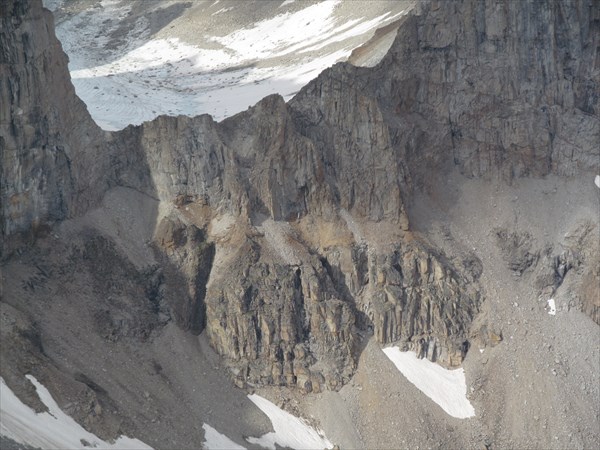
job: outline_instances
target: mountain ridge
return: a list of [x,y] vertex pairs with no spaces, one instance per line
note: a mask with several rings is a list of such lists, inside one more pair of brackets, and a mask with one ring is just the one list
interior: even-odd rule
[[[593,200],[597,192],[585,191],[581,221],[562,225],[573,238],[569,251],[557,253],[563,242],[558,237],[544,248],[541,233],[503,214],[491,237],[498,242],[476,249],[480,234],[458,238],[452,221],[435,232],[423,204],[452,216],[452,208],[465,208],[456,192],[482,200],[468,190],[473,182],[483,191],[519,189],[528,183],[575,183],[578,177],[592,179],[599,163],[598,69],[590,63],[600,38],[600,17],[592,2],[428,2],[403,21],[388,55],[374,68],[357,68],[342,62],[321,73],[286,104],[278,94],[267,97],[249,109],[217,123],[209,115],[162,117],[116,132],[103,132],[93,122],[69,81],[66,59],[52,31],[52,18],[39,1],[10,3],[2,15],[2,123],[2,186],[3,342],[15,342],[14,347],[3,346],[3,376],[26,398],[34,398],[17,376],[32,370],[44,374],[65,397],[74,384],[89,401],[90,410],[76,410],[74,416],[107,437],[122,428],[140,431],[143,425],[126,414],[95,413],[94,404],[107,411],[118,410],[114,399],[71,373],[84,370],[88,349],[113,345],[124,358],[148,350],[168,333],[200,334],[219,355],[236,385],[244,390],[273,386],[296,387],[302,392],[340,391],[352,381],[371,335],[379,345],[395,344],[448,367],[460,366],[476,347],[485,351],[512,345],[502,331],[512,325],[504,310],[494,311],[504,291],[496,286],[495,277],[513,287],[536,281],[535,289],[518,287],[532,297],[560,294],[598,321],[595,279]],[[520,434],[513,441],[487,425],[487,432],[500,442],[526,442]],[[591,423],[597,391],[582,403]],[[65,308],[74,318],[67,332],[58,327]],[[489,256],[503,255],[506,272],[491,267]],[[61,341],[71,344],[79,360],[73,363]],[[592,444],[599,436],[579,434],[580,443]],[[574,372],[583,373],[583,362],[572,360]],[[132,406],[142,398],[127,392]],[[29,355],[20,362],[20,348]],[[496,411],[482,400],[485,411]]]

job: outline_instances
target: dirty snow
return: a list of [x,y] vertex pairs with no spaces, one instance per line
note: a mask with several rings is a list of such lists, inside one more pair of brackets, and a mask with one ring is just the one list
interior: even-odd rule
[[205,441],[203,444],[203,448],[207,450],[246,450],[246,448],[237,444],[226,436],[220,433],[208,424],[204,423],[203,428],[205,432]]
[[209,38],[213,41],[218,42],[235,55],[234,57],[239,62],[279,57],[292,54],[296,52],[305,53],[321,49],[331,44],[364,34],[376,28],[386,20],[392,20],[402,15],[404,11],[389,17],[389,12],[383,14],[370,20],[360,19],[352,19],[343,24],[337,24],[334,10],[340,4],[342,0],[327,0],[309,6],[294,13],[286,13],[258,22],[251,28],[240,29],[226,36]]
[[320,450],[333,448],[333,444],[320,432],[311,427],[304,421],[281,409],[271,402],[256,394],[252,394],[247,397],[268,416],[272,423],[274,432],[270,432],[258,438],[250,437],[246,440],[252,444],[256,444],[272,450],[276,450],[276,445],[282,447],[287,447],[298,450],[303,450],[316,449]]
[[457,418],[469,418],[475,415],[474,409],[466,396],[467,390],[464,369],[448,370],[426,359],[419,359],[414,352],[401,352],[398,347],[389,347],[382,350],[406,378],[422,392],[435,402],[448,414]]
[[556,315],[556,307],[555,300],[553,299],[548,299],[547,302],[548,310],[548,314],[551,315]]
[[[100,449],[130,449],[143,450],[152,448],[138,440],[122,436],[113,443],[106,442],[84,429],[73,419],[61,410],[47,389],[42,385],[31,375],[26,375],[27,379],[33,384],[40,399],[49,410],[39,414],[23,403],[18,398],[0,376],[0,435],[10,438],[18,443],[44,449],[62,448],[77,449],[95,448]],[[84,442],[90,443],[85,447]]]
[[[103,0],[100,4],[79,13],[57,24],[57,35],[70,58],[69,67],[77,94],[86,104],[93,118],[104,130],[116,130],[152,119],[161,114],[194,116],[207,113],[219,120],[244,110],[266,96],[275,93],[281,94],[287,102],[301,87],[317,76],[321,71],[339,61],[346,60],[357,43],[350,39],[372,32],[404,12],[393,14],[388,12],[375,17],[338,17],[335,11],[341,4],[341,0],[329,0],[306,6],[295,12],[275,8],[275,16],[240,28],[225,36],[203,36],[205,44],[192,45],[174,37],[151,39],[146,18],[138,19],[119,48],[109,48],[111,26],[128,17],[132,3]],[[234,15],[230,8],[221,8],[212,14],[220,16]],[[61,4],[58,0],[45,0],[54,7]]]
[[331,37],[330,38],[310,47],[303,49],[299,52],[304,53],[319,50],[333,43],[343,41],[352,37],[359,36],[375,28],[385,20],[393,20],[404,14],[404,10],[396,15],[391,16],[387,13],[368,21],[355,25],[356,21],[348,22],[343,28],[349,28],[351,28],[339,34],[342,28],[339,28],[337,34]]
[[327,0],[306,7],[294,13],[287,12],[255,23],[253,27],[240,29],[226,36],[221,37],[217,36],[209,39],[219,43],[234,54],[238,61],[262,59],[286,55],[318,42],[336,32],[334,10],[340,0]]

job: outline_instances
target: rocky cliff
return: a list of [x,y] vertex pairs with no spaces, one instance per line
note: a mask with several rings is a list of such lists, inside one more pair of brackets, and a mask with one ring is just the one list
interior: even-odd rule
[[67,58],[55,36],[52,14],[41,7],[41,2],[3,1],[1,14],[0,95],[1,100],[0,141],[2,176],[0,180],[3,248],[10,244],[8,236],[21,232],[28,233],[37,228],[83,212],[100,199],[106,188],[110,163],[102,150],[104,137],[101,131],[91,119],[84,104],[75,94],[67,69]]
[[598,83],[598,69],[591,62],[598,58],[600,12],[591,1],[546,2],[458,1],[434,1],[419,4],[421,11],[406,18],[399,29],[396,41],[382,62],[372,70],[341,64],[322,74],[293,99],[291,106],[307,123],[325,121],[335,129],[335,123],[328,119],[333,113],[342,115],[351,111],[336,112],[341,102],[335,92],[360,92],[361,96],[375,100],[375,115],[384,116],[395,163],[404,167],[400,181],[409,181],[402,187],[407,191],[431,182],[430,172],[457,166],[468,177],[500,178],[508,182],[517,177],[540,177],[551,173],[569,176],[597,167],[599,155],[597,143],[600,137]]
[[417,192],[430,189],[452,167],[469,177],[498,178],[509,184],[519,177],[571,176],[597,168],[599,129],[598,70],[596,66],[600,17],[591,0],[564,2],[426,2],[400,25],[397,37],[387,56],[374,69],[337,64],[306,86],[288,105],[278,95],[268,97],[246,111],[216,124],[210,116],[165,117],[114,133],[102,132],[95,126],[70,84],[65,57],[53,33],[51,15],[35,2],[12,1],[2,11],[2,83],[1,87],[2,233],[6,258],[14,235],[84,213],[97,203],[112,185],[132,188],[160,201],[153,244],[159,263],[176,267],[187,287],[184,297],[170,305],[178,325],[198,333],[205,329],[215,350],[225,358],[240,384],[282,384],[312,390],[339,388],[352,375],[361,347],[362,336],[373,333],[381,344],[395,342],[450,367],[460,364],[469,347],[470,327],[485,297],[478,283],[482,265],[468,252],[445,253],[412,229],[408,208]]

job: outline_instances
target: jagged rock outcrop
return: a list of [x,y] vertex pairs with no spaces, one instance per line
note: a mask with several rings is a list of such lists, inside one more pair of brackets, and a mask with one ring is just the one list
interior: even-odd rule
[[480,295],[475,286],[477,274],[463,273],[431,249],[423,245],[413,243],[386,255],[376,255],[370,265],[369,276],[369,290],[363,298],[363,308],[373,322],[376,338],[383,344],[400,342],[408,349],[414,350],[423,357],[451,366],[459,366],[468,349],[468,345],[465,324],[470,324],[479,309]]
[[495,232],[497,243],[501,250],[508,268],[516,274],[520,276],[528,269],[536,264],[539,258],[539,251],[532,249],[532,237],[528,232],[519,233],[516,231],[509,231],[503,228],[497,228]]
[[[313,127],[315,134],[304,135],[308,118],[290,110],[279,95],[269,96],[247,111],[216,124],[209,115],[192,118],[182,117],[162,117],[137,127],[130,127],[115,135],[115,140],[123,141],[121,152],[138,148],[143,152],[139,157],[147,159],[159,200],[172,202],[179,195],[201,200],[215,208],[248,217],[263,214],[277,220],[294,220],[309,213],[334,220],[338,208],[342,207],[359,216],[377,220],[402,220],[403,226],[407,226],[396,166],[385,124],[375,102],[357,93],[354,98],[338,92],[326,100],[332,105],[340,103],[336,116]],[[122,173],[123,182],[144,190],[147,179],[139,179],[139,175]],[[131,161],[123,165],[132,169]]]
[[338,285],[338,289],[349,297],[355,299],[365,325],[373,331],[377,340],[382,344],[399,343],[403,348],[416,351],[421,356],[448,366],[459,365],[468,349],[468,338],[464,324],[470,323],[479,310],[481,298],[476,282],[480,274],[476,267],[468,269],[466,263],[460,267],[432,249],[426,243],[407,239],[402,246],[392,246],[384,251],[370,248],[364,243],[352,246],[350,251],[340,248],[329,249],[325,260],[328,272]]
[[[279,96],[268,97],[249,110],[218,124],[208,116],[193,118],[161,118],[139,127],[131,127],[119,133],[129,149],[138,146],[146,155],[151,176],[142,178],[122,172],[122,181],[141,190],[147,189],[147,178],[151,177],[162,202],[184,201],[186,206],[231,215],[251,229],[259,227],[263,220],[296,221],[306,216],[315,216],[325,220],[339,221],[339,209],[370,221],[388,221],[400,231],[409,227],[400,188],[402,167],[397,161],[382,115],[375,102],[348,87],[354,97],[331,91],[326,95],[315,95],[312,101],[321,102],[325,112],[321,119],[308,117],[313,105],[307,101],[305,110],[290,110]],[[427,247],[421,247],[413,262],[409,258],[404,262],[407,278],[399,289],[385,282],[376,290],[376,274],[362,305],[356,300],[363,286],[358,284],[353,291],[343,290],[323,264],[312,262],[307,248],[293,263],[283,256],[269,260],[261,271],[248,273],[247,267],[254,267],[266,243],[260,239],[242,244],[247,248],[238,264],[239,270],[230,270],[225,277],[213,279],[207,294],[207,331],[216,350],[231,361],[244,381],[294,385],[298,379],[305,389],[319,389],[323,379],[327,387],[335,387],[347,380],[355,363],[352,339],[357,312],[371,311],[362,325],[371,325],[382,344],[402,340],[425,356],[449,365],[459,364],[463,356],[467,325],[478,310],[479,297],[462,295],[470,288],[456,278],[428,280],[432,257],[438,272],[456,272],[451,266],[442,266]],[[318,319],[345,324],[341,333],[337,328],[312,326],[307,331],[292,325]],[[305,292],[313,292],[305,299],[289,279],[299,269]],[[274,295],[272,287],[283,284],[289,287],[286,295]],[[310,272],[322,281],[315,287],[305,279]],[[301,345],[304,361],[294,356],[293,349]],[[456,305],[449,300],[454,295],[463,313],[456,314]],[[306,302],[306,309],[289,307],[298,301]],[[384,286],[390,294],[389,300],[379,298]],[[336,369],[336,375],[324,368],[324,361]],[[262,329],[264,323],[276,323],[275,329]],[[412,277],[417,260],[422,270]],[[307,370],[316,363],[320,369]],[[310,339],[315,345],[305,346]],[[280,311],[276,317],[270,310]],[[256,261],[249,256],[256,252]]]
[[352,304],[339,298],[316,256],[303,261],[301,266],[286,265],[265,255],[259,237],[245,241],[230,262],[225,278],[212,280],[207,294],[208,335],[215,349],[234,363],[237,378],[242,383],[298,386],[307,391],[318,391],[324,388],[335,389],[346,383],[354,370],[356,345],[355,314]]
[[544,301],[557,296],[565,298],[569,308],[576,308],[581,310],[600,325],[600,241],[598,237],[598,225],[591,222],[586,221],[579,224],[564,236],[565,242],[560,250],[551,248],[546,248],[536,270],[535,284],[540,296]]
[[547,244],[542,247],[529,231],[510,230],[501,227],[493,230],[495,238],[507,267],[518,277],[533,275],[533,280],[526,278],[525,282],[533,284],[542,303],[546,305],[548,300],[558,296],[564,298],[568,309],[575,308],[581,310],[599,324],[600,296],[600,273],[598,267],[598,249],[600,245],[597,234],[598,225],[593,222],[587,220],[579,222],[565,234],[559,248]]

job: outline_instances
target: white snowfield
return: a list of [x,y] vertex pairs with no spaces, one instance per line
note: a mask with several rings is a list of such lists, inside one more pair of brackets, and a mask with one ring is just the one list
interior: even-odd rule
[[246,448],[239,445],[230,439],[224,434],[220,433],[208,424],[204,423],[203,428],[205,432],[205,441],[202,447],[207,450],[246,450]]
[[595,185],[599,188],[600,188],[600,175],[596,175],[594,181]]
[[96,449],[151,450],[152,448],[137,439],[121,436],[113,443],[107,442],[87,431],[61,410],[47,389],[42,385],[31,375],[26,375],[27,379],[33,384],[40,399],[48,407],[48,412],[39,413],[22,403],[0,376],[0,434],[21,444],[43,449]]
[[[354,48],[367,40],[376,29],[405,14],[408,10],[386,12],[374,17],[340,16],[337,11],[343,6],[341,0],[328,0],[312,4],[298,10],[285,11],[296,2],[285,2],[274,8],[273,16],[238,29],[225,36],[201,35],[207,31],[200,27],[197,34],[204,40],[193,45],[175,37],[150,37],[147,20],[140,18],[117,48],[109,48],[110,27],[127,18],[134,3],[104,0],[94,6],[57,23],[57,35],[70,59],[69,68],[77,94],[86,104],[93,118],[104,130],[117,130],[152,119],[162,114],[194,116],[207,113],[219,120],[244,110],[269,94],[278,93],[287,101],[303,86],[318,75],[321,71],[339,61],[346,60]],[[217,7],[215,2],[202,12],[208,17],[236,17],[236,6],[211,11]],[[47,7],[60,7],[60,1],[44,0]]]
[[[153,450],[150,446],[137,439],[121,436],[113,443],[105,441],[81,427],[77,422],[62,411],[47,389],[32,376],[27,374],[27,379],[33,384],[40,399],[48,409],[48,412],[37,413],[18,398],[0,376],[0,435],[11,439],[20,444],[43,449],[91,449]],[[255,405],[268,416],[275,431],[266,434],[258,438],[247,438],[248,442],[270,449],[275,450],[277,445],[298,450],[327,449],[334,447],[329,440],[302,420],[284,411],[266,399],[255,394],[247,396]],[[203,427],[205,434],[204,448],[208,450],[242,450],[246,449],[205,423]]]
[[448,370],[426,359],[419,359],[414,352],[401,352],[398,347],[389,347],[382,350],[405,377],[421,391],[442,408],[445,412],[454,417],[463,419],[475,416],[475,410],[466,396],[467,390],[465,377],[463,369]]
[[268,416],[272,423],[274,431],[266,434],[259,438],[249,437],[246,441],[272,450],[276,450],[276,446],[298,450],[320,450],[333,448],[333,444],[320,432],[311,427],[302,420],[283,410],[259,395],[254,394],[247,397]]

